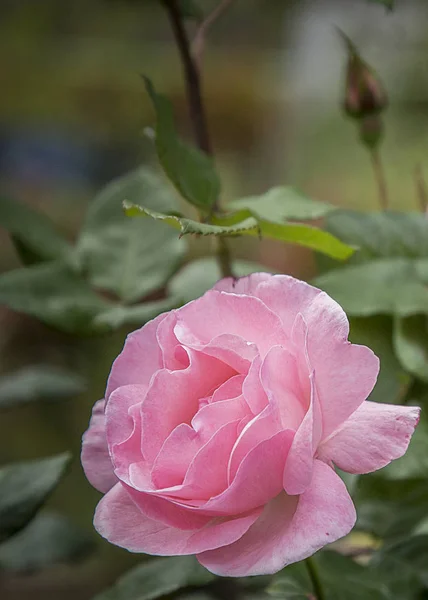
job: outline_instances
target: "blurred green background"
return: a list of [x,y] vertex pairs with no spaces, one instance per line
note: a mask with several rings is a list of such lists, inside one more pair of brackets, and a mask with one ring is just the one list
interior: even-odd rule
[[[397,0],[397,8],[390,14],[381,6],[356,0],[236,0],[210,33],[204,57],[204,92],[218,168],[223,182],[224,200],[260,193],[279,183],[292,184],[313,198],[361,210],[376,209],[378,203],[369,158],[359,143],[355,126],[344,119],[340,108],[345,57],[335,26],[343,28],[382,77],[390,98],[383,151],[392,209],[411,210],[418,207],[414,175],[416,166],[426,167],[428,119],[428,3],[424,0]],[[157,0],[0,0],[0,179],[2,194],[25,203],[48,215],[71,242],[75,238],[92,197],[105,183],[142,163],[154,163],[153,144],[143,131],[154,119],[139,74],[147,74],[172,100],[181,132],[190,135],[180,66],[167,19]],[[100,553],[84,564],[26,577],[0,577],[0,595],[4,600],[89,598],[135,561],[134,557],[101,541],[92,530],[93,511],[99,496],[86,482],[78,459],[81,435],[87,426],[92,404],[102,396],[111,363],[123,344],[126,329],[101,338],[78,338],[56,332],[37,321],[0,306],[0,375],[35,362],[64,367],[81,375],[87,384],[84,393],[63,403],[29,405],[0,415],[0,462],[47,456],[70,448],[75,456],[71,472],[52,497],[50,506],[60,510],[96,538]],[[256,260],[270,267],[308,279],[316,272],[312,252],[272,242],[237,242],[232,244],[235,255]],[[0,230],[0,270],[14,269],[20,263],[6,231]],[[191,242],[194,253],[208,252],[208,243]],[[200,5],[207,10],[216,3],[201,0]]]

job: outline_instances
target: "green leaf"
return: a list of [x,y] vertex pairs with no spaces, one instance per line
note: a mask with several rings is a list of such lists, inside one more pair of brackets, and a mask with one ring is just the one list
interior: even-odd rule
[[[332,551],[323,551],[315,555],[312,559],[317,567],[324,592],[327,600],[376,600],[391,600],[386,587],[373,572],[349,558]],[[308,576],[304,571],[304,563],[298,563],[299,570],[292,564],[293,569],[287,567],[275,576],[271,585],[268,589],[269,593],[275,597],[297,600],[311,600],[315,597],[311,582]]]
[[10,374],[5,375],[0,378],[0,409],[12,407],[18,405],[41,400],[56,401],[76,396],[82,393],[85,388],[83,380],[81,377],[67,370],[55,367],[40,365],[35,365],[20,369]]
[[281,223],[286,220],[310,220],[320,218],[333,211],[338,209],[330,204],[313,200],[291,187],[285,186],[271,188],[267,193],[257,196],[252,196],[233,201],[228,204],[227,208],[233,210],[239,210],[246,209],[251,210],[254,215],[263,220],[268,220]]
[[248,210],[241,210],[235,213],[230,213],[214,216],[212,224],[202,223],[174,214],[162,214],[137,205],[124,202],[125,213],[129,216],[147,216],[164,221],[179,231],[181,235],[191,234],[202,235],[214,235],[227,236],[246,235],[260,238],[262,236],[279,241],[298,244],[327,254],[338,259],[345,259],[351,255],[354,250],[327,232],[304,224],[288,223],[279,224],[268,221],[259,220]]
[[419,273],[419,267],[428,267],[428,259],[417,261],[405,258],[385,258],[332,270],[316,278],[312,283],[325,291],[337,301],[350,316],[369,316],[379,314],[393,314],[404,317],[422,313],[428,313],[428,288],[422,280]]
[[140,168],[109,183],[96,197],[89,208],[77,246],[77,255],[84,270],[95,287],[114,293],[125,303],[134,302],[162,287],[174,271],[185,251],[185,244],[163,223],[127,219],[122,208],[123,201],[140,202],[153,209],[168,212],[176,209],[176,200],[169,186],[148,168]]
[[380,474],[370,474],[359,478],[353,498],[356,505],[358,518],[357,527],[362,530],[372,533],[378,537],[391,542],[400,540],[413,534],[427,515],[428,495],[428,482],[426,477],[399,479],[386,479],[383,469]]
[[53,457],[8,465],[0,469],[0,543],[13,535],[23,528],[33,517],[61,479],[70,461],[71,457],[67,452]]
[[56,564],[72,562],[83,559],[92,551],[94,546],[92,538],[85,532],[79,529],[63,516],[53,513],[45,513],[38,515],[21,531],[13,537],[0,545],[0,571],[27,572],[37,571]]
[[361,318],[355,317],[350,318],[350,338],[351,342],[367,346],[373,350],[380,360],[380,372],[374,389],[370,395],[369,400],[390,403],[399,403],[401,402],[409,383],[409,377],[406,376],[395,354],[392,342],[392,331],[393,327],[391,318],[383,316]]
[[366,567],[359,565],[355,561],[336,552],[329,551],[325,551],[316,555],[315,558],[323,585],[326,591],[326,595],[329,600],[367,600],[390,600],[390,596],[389,591],[383,581],[373,572]]
[[326,229],[344,242],[361,248],[345,266],[328,265],[324,258],[321,265],[323,271],[331,269],[314,280],[314,284],[323,289],[339,302],[349,315],[358,316],[367,316],[377,314],[395,314],[399,316],[410,316],[415,314],[428,312],[428,221],[425,216],[418,213],[396,213],[392,212],[363,214],[353,211],[340,211],[326,216]]
[[165,299],[132,306],[119,306],[113,307],[97,315],[94,320],[94,326],[101,328],[102,330],[106,328],[113,330],[123,326],[129,326],[138,327],[143,325],[163,312],[166,312],[174,308],[178,307],[181,303],[178,297],[171,296]]
[[138,566],[127,573],[111,588],[96,596],[95,600],[151,600],[169,594],[186,587],[201,586],[214,580],[214,576],[206,570],[192,556],[180,556],[182,557],[161,558],[155,559]]
[[398,358],[404,368],[413,375],[428,383],[428,323],[427,316],[421,314],[412,316],[405,318],[395,318],[394,323],[394,348]]
[[50,220],[43,214],[34,210],[28,206],[17,201],[2,197],[0,201],[0,226],[6,229],[11,235],[18,252],[25,265],[43,261],[55,260],[67,257],[71,252],[71,248],[65,239],[58,234]]
[[48,324],[66,332],[87,334],[97,331],[93,324],[93,320],[98,314],[107,310],[111,305],[95,293],[86,282],[70,269],[67,265],[60,263],[44,263],[39,265],[10,271],[0,275],[0,304],[6,305],[14,310],[33,316]]
[[242,234],[246,231],[253,231],[257,233],[258,229],[256,221],[251,217],[232,225],[221,225],[221,218],[216,219],[218,224],[201,223],[175,214],[163,214],[131,203],[125,202],[124,207],[126,215],[130,217],[136,217],[138,216],[147,217],[164,222],[180,232],[180,236],[191,234],[206,236],[207,235],[235,236]]
[[[405,579],[407,586],[412,585],[414,592],[423,587],[428,588],[428,535],[417,535],[395,544],[388,544],[381,548],[374,556],[371,565],[379,571],[385,573],[387,577],[394,573],[398,574],[401,580]],[[418,596],[412,596],[413,599]]]
[[268,594],[275,598],[279,598],[287,600],[313,600],[313,588],[304,561],[286,567],[273,577],[272,581],[267,589]]
[[191,204],[208,212],[220,196],[220,181],[213,164],[212,159],[196,148],[185,143],[178,138],[174,123],[173,114],[170,102],[166,97],[156,92],[150,80],[144,76],[146,88],[154,106],[156,114],[156,147],[159,160],[166,174],[181,195]]
[[[168,288],[173,296],[180,298],[183,304],[199,297],[205,292],[214,286],[215,283],[222,278],[222,275],[217,261],[213,256],[194,260],[187,264],[170,280]],[[262,271],[269,272],[269,269],[259,264],[246,261],[237,260],[232,263],[233,274],[237,277],[242,277],[249,274]]]
[[192,0],[179,0],[179,8],[182,16],[190,19],[194,19],[198,21],[203,18],[203,13],[200,7]]

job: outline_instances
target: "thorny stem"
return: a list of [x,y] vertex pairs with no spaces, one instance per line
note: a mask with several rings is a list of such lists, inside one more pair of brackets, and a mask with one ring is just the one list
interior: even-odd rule
[[[201,82],[199,69],[195,59],[191,52],[189,40],[177,2],[177,0],[161,0],[169,17],[169,18],[180,55],[183,68],[190,116],[196,141],[199,148],[208,155],[212,156],[212,148],[208,130],[204,104],[202,99]],[[230,253],[226,240],[220,237],[217,244],[217,257],[223,278],[233,276]],[[217,198],[212,208],[212,212],[219,212],[221,207]]]
[[308,571],[312,584],[315,594],[316,600],[327,600],[323,590],[321,580],[319,575],[318,568],[315,562],[311,556],[304,561]]
[[377,184],[379,201],[381,210],[384,211],[389,208],[389,200],[384,169],[380,154],[377,148],[373,148],[371,151],[372,164]]
[[190,117],[194,131],[195,138],[200,149],[210,156],[212,153],[204,107],[202,100],[200,75],[199,71],[191,54],[189,39],[176,0],[161,0],[168,14],[181,59],[184,73]]

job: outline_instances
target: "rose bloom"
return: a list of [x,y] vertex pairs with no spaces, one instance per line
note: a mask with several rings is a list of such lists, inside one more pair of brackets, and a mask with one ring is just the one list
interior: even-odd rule
[[325,293],[292,277],[259,273],[238,280],[224,279],[198,299],[158,317],[128,336],[123,350],[113,364],[104,399],[95,404],[90,425],[83,438],[82,462],[90,483],[105,494],[97,506],[94,524],[99,533],[112,543],[132,551],[160,555],[196,555],[200,563],[214,573],[228,577],[273,573],[287,565],[305,558],[351,531],[356,519],[354,505],[341,478],[335,473],[334,465],[349,473],[369,473],[404,455],[419,417],[419,408],[365,402],[376,381],[380,362],[370,349],[348,342],[349,324],[343,309]]

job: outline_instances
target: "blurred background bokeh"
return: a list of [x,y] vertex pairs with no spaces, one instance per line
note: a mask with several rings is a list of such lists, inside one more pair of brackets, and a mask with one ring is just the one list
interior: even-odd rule
[[[414,178],[415,167],[427,165],[428,97],[428,3],[424,0],[402,0],[391,13],[380,5],[349,0],[236,0],[210,33],[204,57],[204,91],[218,169],[222,177],[224,200],[260,193],[279,183],[292,184],[313,198],[355,209],[376,209],[378,201],[369,157],[357,140],[356,128],[341,113],[345,57],[336,26],[346,32],[381,76],[390,97],[383,153],[392,209],[410,210],[418,207]],[[154,163],[153,143],[143,132],[153,121],[153,114],[139,75],[146,74],[172,99],[180,130],[186,135],[190,134],[180,66],[167,19],[157,0],[0,0],[0,194],[21,201],[48,215],[69,240],[74,240],[91,199],[106,182],[143,163]],[[0,416],[0,463],[44,456],[69,449],[75,454],[71,472],[50,500],[50,506],[61,511],[92,536],[100,548],[93,559],[77,566],[56,568],[54,573],[0,579],[0,594],[3,600],[90,598],[136,559],[100,540],[92,529],[93,511],[99,496],[85,480],[79,461],[80,438],[88,423],[92,403],[102,396],[111,363],[123,344],[126,329],[102,338],[79,338],[56,332],[37,321],[0,306],[0,375],[36,362],[67,368],[85,381],[85,391],[65,403],[28,405]],[[234,252],[279,270],[308,278],[316,271],[311,253],[277,243],[233,243]],[[0,230],[0,270],[9,271],[20,263],[6,231]],[[215,2],[201,0],[200,5],[208,10]]]

